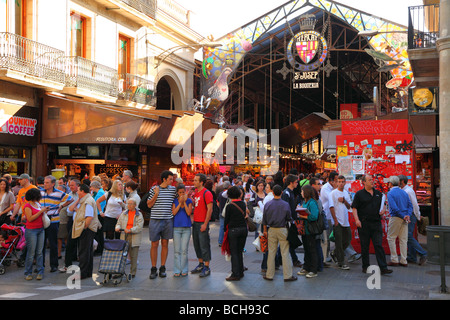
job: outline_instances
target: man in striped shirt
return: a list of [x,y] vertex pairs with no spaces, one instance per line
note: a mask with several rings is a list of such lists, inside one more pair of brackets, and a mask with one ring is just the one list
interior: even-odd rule
[[[40,201],[41,206],[50,208],[47,214],[51,220],[51,224],[45,231],[45,242],[48,239],[50,247],[50,272],[54,272],[58,270],[58,259],[57,236],[59,228],[59,213],[63,207],[67,206],[74,201],[69,195],[55,188],[56,182],[56,178],[51,175],[44,177],[44,189],[40,191],[42,197]],[[44,245],[43,255],[45,260],[45,247]]]
[[161,239],[161,265],[159,269],[159,277],[166,277],[166,272],[165,263],[167,259],[168,251],[168,246],[169,240],[173,238],[173,223],[172,204],[176,196],[176,188],[172,186],[173,180],[173,173],[167,170],[162,172],[161,177],[162,183],[158,186],[156,186],[150,190],[147,202],[148,207],[151,208],[151,215],[149,225],[149,235],[151,243],[151,247],[150,254],[152,266],[149,278],[154,280],[157,276],[157,258],[159,242]]

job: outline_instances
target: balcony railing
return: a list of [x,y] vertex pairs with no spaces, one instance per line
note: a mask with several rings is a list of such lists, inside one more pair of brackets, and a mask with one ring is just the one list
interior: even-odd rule
[[65,76],[64,73],[64,52],[46,45],[34,41],[12,33],[4,32],[0,32],[0,69],[7,69],[22,73],[39,78],[63,84]]
[[408,49],[428,48],[432,48],[436,47],[436,41],[439,37],[439,4],[417,6],[409,7],[409,18],[408,41]]
[[137,10],[154,19],[156,18],[156,13],[157,5],[156,0],[120,0],[124,3]]
[[156,98],[154,94],[155,87],[153,82],[132,74],[120,74],[119,77],[119,99],[137,103],[140,104],[152,106],[156,105]]
[[118,79],[117,70],[114,69],[77,56],[78,57],[65,57],[66,81],[66,87],[74,87],[86,90],[89,90],[95,93],[117,98],[118,96]]

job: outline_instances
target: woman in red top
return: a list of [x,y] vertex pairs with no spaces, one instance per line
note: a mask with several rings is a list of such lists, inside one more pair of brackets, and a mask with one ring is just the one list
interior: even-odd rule
[[36,260],[37,275],[36,280],[42,280],[44,270],[43,261],[43,253],[45,237],[45,231],[42,219],[42,214],[46,214],[46,213],[50,207],[41,207],[39,203],[41,196],[40,190],[36,188],[32,188],[26,192],[25,199],[28,203],[24,207],[24,214],[26,218],[25,230],[25,236],[27,248],[27,253],[25,263],[25,280],[32,280],[33,259]]

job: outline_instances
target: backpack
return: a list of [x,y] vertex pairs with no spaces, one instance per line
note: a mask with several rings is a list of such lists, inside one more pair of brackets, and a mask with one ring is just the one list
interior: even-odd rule
[[324,212],[319,212],[318,217],[319,218],[315,221],[307,221],[307,228],[309,233],[313,235],[317,235],[322,234],[325,229],[325,222],[326,218],[325,217]]
[[211,216],[211,221],[214,221],[219,220],[220,211],[219,207],[217,203],[217,201],[213,200],[213,210]]
[[148,201],[150,191],[153,190],[153,188],[150,189],[152,190],[149,191],[142,197],[140,202],[138,206],[139,210],[149,216],[150,218],[151,214],[151,209],[147,204],[147,199]]
[[[220,210],[217,204],[217,200],[216,202],[213,198],[213,209],[211,215],[210,221],[214,221],[219,219]],[[206,189],[203,194],[203,196],[206,209],[207,207],[205,196],[206,192],[210,190]]]

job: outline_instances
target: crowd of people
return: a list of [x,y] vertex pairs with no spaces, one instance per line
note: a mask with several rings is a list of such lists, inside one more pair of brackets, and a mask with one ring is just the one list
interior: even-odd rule
[[[133,174],[127,170],[121,175],[110,179],[105,175],[94,176],[89,179],[42,177],[36,178],[36,185],[28,174],[21,174],[15,183],[8,174],[0,179],[0,224],[25,224],[26,247],[22,253],[25,269],[25,280],[32,280],[34,271],[37,280],[43,279],[46,247],[48,246],[50,272],[66,272],[74,261],[79,261],[81,279],[92,277],[94,256],[102,254],[105,239],[120,239],[128,241],[130,270],[132,278],[136,275],[139,248],[141,244],[145,218],[150,218],[148,223],[151,262],[149,279],[167,276],[166,265],[169,249],[169,241],[173,239],[173,277],[182,277],[197,273],[201,279],[210,275],[211,250],[210,221],[220,221],[218,244],[231,263],[231,272],[226,281],[240,281],[247,269],[244,262],[245,245],[249,234],[253,232],[257,249],[261,251],[261,273],[264,280],[273,281],[276,269],[282,268],[284,281],[296,281],[298,275],[313,278],[326,268],[334,265],[343,270],[350,270],[348,263],[362,258],[362,271],[366,272],[369,265],[369,247],[371,240],[381,274],[391,273],[389,266],[406,266],[410,263],[425,264],[427,254],[414,236],[415,224],[422,218],[414,191],[408,184],[408,178],[404,176],[389,177],[390,191],[385,195],[375,189],[372,175],[363,175],[362,182],[364,188],[351,197],[346,189],[346,178],[333,171],[315,175],[299,173],[293,168],[286,176],[279,172],[273,176],[254,177],[250,173],[210,176],[200,173],[195,175],[192,186],[187,186],[169,170],[162,172],[159,181],[144,195],[138,195],[139,186],[133,179]],[[383,234],[381,223],[387,203],[390,217],[387,236],[391,255],[389,263],[382,245]],[[353,216],[358,231],[361,247],[360,255],[351,246],[352,237],[349,215]],[[198,266],[189,271],[189,243],[192,239]],[[303,245],[305,261],[300,260],[295,250]],[[400,260],[397,254],[396,239],[400,243]],[[59,262],[64,247],[65,253],[62,267]],[[44,217],[49,217],[50,223],[46,225]]]

